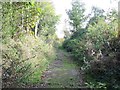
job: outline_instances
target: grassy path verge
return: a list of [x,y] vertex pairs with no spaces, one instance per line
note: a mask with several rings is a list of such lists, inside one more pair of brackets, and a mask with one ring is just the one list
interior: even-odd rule
[[40,87],[45,88],[78,88],[83,86],[83,77],[82,73],[79,68],[73,61],[71,56],[66,52],[62,50],[60,50],[57,52],[57,56],[56,60],[55,60],[51,63],[50,64],[47,69],[42,76],[42,82],[40,84],[33,86],[36,88],[42,88]]

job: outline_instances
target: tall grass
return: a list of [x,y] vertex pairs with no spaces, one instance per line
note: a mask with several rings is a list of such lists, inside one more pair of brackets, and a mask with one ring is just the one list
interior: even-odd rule
[[14,87],[19,86],[19,87],[23,86],[40,82],[41,80],[42,73],[44,72],[48,65],[53,59],[54,61],[56,57],[55,53],[55,49],[52,46],[47,44],[42,40],[39,38],[35,38],[33,35],[27,34],[23,36],[15,41],[16,40],[10,39],[9,38],[9,42],[5,43],[3,41],[2,47],[2,51],[3,69],[3,87]]

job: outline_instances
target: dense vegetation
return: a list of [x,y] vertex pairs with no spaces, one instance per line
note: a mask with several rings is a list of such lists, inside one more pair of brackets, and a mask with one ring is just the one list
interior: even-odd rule
[[[31,87],[38,84],[43,83],[40,85],[44,85],[42,80],[48,79],[52,82],[51,86],[48,81],[44,84],[49,83],[49,87],[54,87],[54,82],[57,86],[61,85],[61,87],[72,87],[77,86],[75,87],[96,88],[109,88],[107,89],[116,88],[120,88],[120,39],[118,31],[118,15],[116,10],[112,9],[107,12],[97,7],[93,7],[90,14],[86,15],[85,11],[84,3],[80,2],[80,0],[72,0],[72,8],[66,12],[69,18],[70,30],[65,32],[65,38],[61,39],[58,39],[56,33],[56,25],[59,21],[60,16],[56,14],[53,5],[53,3],[49,2],[33,2],[35,1],[27,2],[4,2],[0,3],[2,7],[0,9],[2,13],[1,17],[2,27],[0,34],[1,43],[0,45],[2,53],[1,52],[2,59],[2,63],[0,67],[2,67],[2,74],[3,88],[18,87]],[[56,78],[52,78],[50,74],[49,78],[44,76],[45,71],[48,74],[53,73],[51,74]],[[50,67],[48,71],[48,66]],[[77,76],[79,72],[79,77]],[[45,77],[45,79],[42,78]],[[77,65],[77,70],[76,68]]]
[[[84,4],[82,3],[78,0],[73,0],[72,5],[72,9],[68,10],[69,21],[70,25],[74,28],[71,30],[70,31],[72,32],[71,36],[67,36],[65,37],[70,37],[64,41],[63,46],[68,52],[72,53],[73,57],[74,57],[75,61],[77,61],[81,68],[85,73],[86,77],[86,84],[88,87],[97,88],[95,87],[100,88],[100,87],[104,88],[108,87],[111,88],[111,87],[118,88],[120,85],[119,79],[120,77],[120,56],[119,58],[120,52],[120,40],[117,36],[118,34],[117,27],[118,23],[117,20],[118,16],[117,11],[113,9],[106,13],[105,11],[96,7],[94,7],[92,8],[92,12],[87,16],[85,16],[84,11],[85,13]],[[86,27],[81,27],[86,23],[84,22],[88,22],[86,25]]]
[[55,33],[55,26],[58,21],[59,17],[59,16],[55,14],[54,7],[53,9],[52,3],[48,2],[3,2],[5,3],[1,3],[2,7],[2,55],[2,59],[3,63],[2,67],[3,71],[2,75],[3,83],[3,87],[14,87],[18,86],[19,87],[29,84],[31,84],[39,82],[43,71],[45,71],[46,68],[50,62],[56,58],[55,51],[53,47],[57,38],[56,34]]

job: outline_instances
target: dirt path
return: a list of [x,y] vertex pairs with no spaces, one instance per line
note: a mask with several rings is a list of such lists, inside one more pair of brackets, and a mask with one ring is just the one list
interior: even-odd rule
[[59,52],[57,52],[57,59],[52,62],[49,66],[47,70],[43,75],[42,82],[40,85],[34,86],[37,88],[41,87],[44,88],[78,88],[83,86],[83,77],[81,72],[79,68],[73,61],[71,56],[67,53],[65,51],[59,50]]

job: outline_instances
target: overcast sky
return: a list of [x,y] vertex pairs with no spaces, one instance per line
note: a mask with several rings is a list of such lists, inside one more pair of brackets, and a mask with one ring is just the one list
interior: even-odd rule
[[[73,0],[52,0],[57,14],[61,15],[60,22],[58,26],[57,24],[57,32],[56,32],[59,38],[62,38],[64,36],[63,29],[64,24],[64,20],[68,18],[66,13],[65,10],[71,8],[71,1]],[[87,13],[85,14],[90,13],[91,9],[92,6],[96,6],[103,9],[107,11],[108,9],[113,8],[117,9],[118,7],[118,1],[120,0],[79,0],[85,3],[86,12]]]

